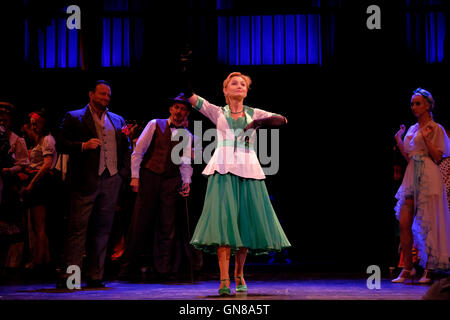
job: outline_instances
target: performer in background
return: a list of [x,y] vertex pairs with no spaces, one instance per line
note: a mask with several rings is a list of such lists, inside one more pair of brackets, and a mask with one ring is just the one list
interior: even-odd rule
[[[63,118],[57,143],[58,151],[69,154],[67,181],[70,188],[70,208],[67,234],[64,247],[63,268],[72,265],[82,266],[83,256],[86,246],[87,268],[87,287],[96,288],[106,287],[103,281],[104,265],[109,237],[111,230],[121,184],[129,182],[131,146],[128,137],[121,131],[126,124],[122,117],[109,111],[108,107],[111,97],[111,88],[107,82],[99,80],[89,90],[89,104],[82,109],[68,112]],[[67,275],[62,273],[57,282],[57,287],[65,288]],[[88,225],[90,233],[87,237]]]
[[27,147],[25,140],[21,137],[20,137],[11,130],[12,116],[14,106],[8,102],[0,102],[0,136],[1,142],[6,142],[0,144],[0,206],[2,203],[2,193],[4,184],[4,180],[10,180],[7,182],[12,182],[17,173],[21,172],[29,165],[29,161]]
[[31,225],[34,235],[31,247],[31,261],[26,264],[25,268],[29,270],[36,269],[37,273],[44,271],[48,271],[48,265],[51,261],[49,247],[47,219],[51,202],[55,200],[51,198],[54,194],[55,182],[53,170],[56,164],[57,159],[57,155],[54,138],[50,132],[51,126],[49,123],[49,115],[45,109],[42,109],[29,114],[30,120],[30,127],[33,132],[29,138],[34,140],[34,145],[30,150],[30,163],[25,171],[29,177],[25,186],[22,187],[20,193],[24,200],[26,206],[30,208]]
[[[191,179],[193,171],[191,164],[191,136],[183,125],[190,111],[191,105],[183,99],[177,97],[170,100],[170,117],[166,119],[154,119],[149,122],[139,137],[131,157],[132,179],[130,185],[133,191],[137,193],[135,207],[127,239],[120,276],[123,278],[133,276],[133,270],[138,270],[138,256],[143,253],[145,248],[150,245],[153,249],[153,262],[154,276],[159,280],[165,281],[174,280],[178,267],[176,263],[175,243],[176,221],[176,204],[180,193],[184,197],[189,196]],[[175,164],[172,158],[172,151],[181,142],[171,139],[178,133],[179,129],[184,129],[187,136],[182,137],[187,140],[182,150],[181,164]]]
[[235,265],[234,276],[237,292],[247,292],[247,287],[243,271],[247,253],[260,254],[281,250],[291,246],[275,214],[264,182],[265,176],[253,148],[256,133],[255,129],[261,126],[281,126],[288,122],[284,117],[258,109],[248,107],[243,104],[251,83],[251,78],[238,72],[233,72],[223,81],[223,91],[227,105],[222,108],[212,104],[194,93],[187,87],[184,94],[193,107],[209,118],[217,126],[218,140],[217,147],[203,174],[208,176],[208,184],[202,213],[194,232],[191,242],[196,248],[212,253],[217,253],[220,272],[219,295],[231,295],[229,271],[230,255],[235,254]]
[[418,121],[408,129],[402,142],[402,137],[405,131],[405,126],[401,125],[400,130],[396,133],[395,138],[400,151],[408,163],[402,183],[395,197],[398,201],[395,209],[400,228],[400,243],[404,261],[404,267],[398,277],[391,282],[402,283],[414,277],[416,273],[412,260],[412,250],[413,242],[419,253],[420,264],[425,270],[419,282],[424,283],[431,283],[431,270],[439,268],[446,269],[450,267],[449,261],[450,253],[450,217],[445,188],[438,165],[442,158],[448,156],[450,152],[450,142],[443,127],[433,120],[432,113],[434,106],[434,99],[428,91],[418,88],[414,93],[411,99],[411,109]]
[[12,126],[13,116],[15,109],[11,103],[7,102],[0,102],[0,282],[4,275],[7,279],[15,270],[20,270],[22,266],[22,257],[25,240],[25,225],[26,210],[20,200],[19,192],[23,184],[20,176],[29,165],[29,161],[26,141],[11,130]]
[[[449,210],[450,208],[450,158],[448,155],[447,157],[443,157],[442,161],[439,164],[439,166],[443,180],[446,190],[447,198],[449,206]],[[446,129],[446,133],[448,137],[449,136],[450,130]]]

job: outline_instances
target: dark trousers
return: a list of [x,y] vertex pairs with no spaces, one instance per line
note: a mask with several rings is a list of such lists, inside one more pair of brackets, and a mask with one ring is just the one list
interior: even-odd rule
[[65,266],[73,265],[77,265],[81,268],[84,254],[86,254],[87,262],[86,276],[94,280],[102,279],[104,271],[104,266],[109,237],[114,219],[115,211],[122,180],[119,174],[112,176],[105,172],[99,179],[98,186],[95,192],[91,193],[77,192],[71,192],[70,197],[70,207],[69,214],[68,229],[65,241],[63,261]]
[[153,267],[158,273],[165,274],[175,272],[174,267],[174,260],[173,253],[175,249],[175,237],[176,203],[179,196],[177,189],[181,186],[181,176],[169,177],[163,175],[158,175],[147,169],[142,169],[140,173],[138,194],[136,200],[133,216],[128,234],[126,248],[124,254],[124,264],[135,264],[139,255],[143,253],[150,245],[153,250]]

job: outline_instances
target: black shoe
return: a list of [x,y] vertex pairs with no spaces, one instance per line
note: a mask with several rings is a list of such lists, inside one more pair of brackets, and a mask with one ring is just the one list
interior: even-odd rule
[[128,265],[123,265],[118,275],[117,276],[118,280],[123,281],[137,282],[141,281],[145,279],[145,273],[143,272],[138,268],[136,266],[132,267]]
[[68,289],[67,284],[67,278],[59,277],[58,277],[56,281],[56,288],[59,289]]
[[102,280],[98,279],[87,279],[86,284],[86,288],[105,288],[106,286],[106,285]]
[[160,273],[162,274],[157,274],[156,281],[162,283],[172,283],[177,281],[175,274],[171,273]]
[[194,271],[192,276],[194,281],[194,282],[201,281],[206,281],[211,280],[211,277],[207,276],[209,275],[201,271]]

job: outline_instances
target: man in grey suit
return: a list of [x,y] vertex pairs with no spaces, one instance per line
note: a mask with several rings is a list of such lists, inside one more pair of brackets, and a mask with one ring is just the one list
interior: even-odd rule
[[86,285],[91,288],[106,287],[103,281],[104,265],[109,237],[113,222],[117,200],[122,183],[129,184],[131,147],[128,137],[121,131],[126,122],[122,117],[109,111],[108,107],[111,96],[111,88],[107,82],[101,80],[96,82],[89,92],[89,104],[82,109],[68,112],[64,117],[57,140],[57,148],[59,152],[69,154],[69,159],[66,179],[70,190],[70,205],[68,227],[64,246],[63,261],[63,269],[57,281],[57,287],[65,289],[67,276],[64,268],[71,265],[82,266],[84,252],[86,256]]

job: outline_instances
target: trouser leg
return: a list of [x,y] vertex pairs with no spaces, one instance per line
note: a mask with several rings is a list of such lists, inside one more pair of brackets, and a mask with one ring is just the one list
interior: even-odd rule
[[155,247],[155,252],[154,259],[157,272],[162,273],[169,273],[174,271],[172,269],[175,240],[175,234],[176,202],[178,196],[177,189],[180,185],[181,181],[179,177],[167,179],[162,183],[160,195],[160,204],[161,202],[160,211],[158,217],[158,226],[156,234],[157,241]]
[[137,196],[133,214],[128,232],[124,255],[123,254],[124,265],[135,264],[138,256],[150,245],[152,245],[153,236],[152,223],[154,219],[156,210],[158,209],[158,196],[161,177],[148,170],[141,170],[139,181],[139,190]]
[[89,237],[87,244],[87,270],[86,275],[90,278],[95,280],[102,279],[104,271],[104,266],[109,239],[114,219],[116,206],[122,180],[121,176],[117,174],[113,176],[102,176],[99,186],[99,193],[96,202],[95,209],[92,214]]
[[85,252],[86,236],[90,216],[94,207],[97,191],[92,193],[72,192],[70,195],[70,204],[68,224],[68,228],[65,240],[63,256],[63,264],[65,268],[71,265],[76,265],[82,267],[83,256]]

